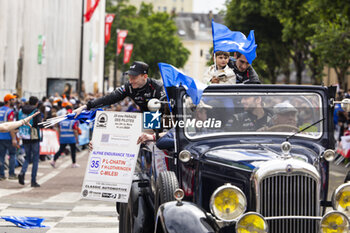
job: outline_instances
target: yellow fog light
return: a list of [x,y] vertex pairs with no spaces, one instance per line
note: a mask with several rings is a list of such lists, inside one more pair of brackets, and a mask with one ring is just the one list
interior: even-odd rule
[[246,198],[243,192],[237,187],[230,184],[226,184],[216,189],[212,195],[210,201],[210,208],[213,215],[222,220],[227,221],[232,221],[245,212],[247,204]]
[[321,228],[320,232],[323,233],[349,233],[349,226],[350,228],[349,220],[346,215],[340,212],[334,211],[328,213],[322,218],[320,228]]
[[238,220],[238,222],[236,224],[236,232],[239,233],[267,233],[268,231],[268,225],[264,218],[259,214],[257,213],[250,212],[245,214]]
[[345,214],[349,217],[350,217],[350,184],[348,183],[347,183],[339,186],[334,192],[332,198],[332,204],[334,209],[339,211]]

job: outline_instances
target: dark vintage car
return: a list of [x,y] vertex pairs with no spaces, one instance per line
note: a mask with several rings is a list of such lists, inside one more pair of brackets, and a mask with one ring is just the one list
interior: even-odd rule
[[143,148],[139,158],[139,169],[134,178],[128,203],[117,204],[120,220],[120,232],[154,232],[158,233],[173,232],[261,232],[284,233],[349,232],[350,194],[350,184],[343,184],[334,192],[332,200],[327,200],[329,177],[329,163],[334,157],[333,119],[332,119],[335,89],[320,86],[265,85],[210,85],[204,92],[199,105],[194,105],[183,87],[167,89],[172,120],[175,131],[174,147],[169,149],[165,157],[166,168],[159,172],[159,157],[154,148]]

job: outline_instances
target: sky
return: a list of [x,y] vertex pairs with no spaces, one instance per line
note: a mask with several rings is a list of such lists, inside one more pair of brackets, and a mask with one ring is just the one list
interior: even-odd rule
[[224,4],[226,0],[193,0],[193,11],[196,13],[207,13],[211,10],[214,12],[212,13],[217,13],[219,8],[219,10],[220,10],[224,8]]

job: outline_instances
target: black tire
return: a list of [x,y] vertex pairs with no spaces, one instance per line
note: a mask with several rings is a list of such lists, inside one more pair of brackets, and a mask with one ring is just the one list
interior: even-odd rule
[[159,206],[163,204],[164,203],[175,200],[174,195],[174,191],[179,188],[179,186],[177,178],[174,172],[170,171],[166,171],[160,173],[157,179],[156,189],[155,202],[155,215],[156,217]]
[[122,233],[132,233],[133,231],[132,227],[133,225],[132,220],[133,222],[133,220],[129,203],[122,203],[120,204],[119,215],[119,232]]
[[348,171],[344,181],[344,183],[348,183],[346,182],[350,181],[350,171]]

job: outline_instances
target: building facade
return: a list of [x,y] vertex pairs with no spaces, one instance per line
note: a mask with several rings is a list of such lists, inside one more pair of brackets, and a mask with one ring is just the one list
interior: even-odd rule
[[140,7],[142,2],[149,4],[152,3],[154,11],[159,12],[165,12],[169,13],[174,12],[192,12],[193,10],[193,1],[191,0],[129,0],[129,4],[132,5],[136,6],[138,8]]
[[[16,93],[27,98],[32,95],[40,97],[46,96],[49,90],[53,93],[65,84],[65,80],[73,84],[77,84],[79,77],[81,42],[82,14],[82,5],[84,1],[58,0],[38,0],[24,1],[2,0],[0,4],[0,101],[6,93]],[[82,78],[86,92],[92,92],[96,87],[102,88],[103,74],[104,40],[105,0],[101,0],[90,21],[84,23],[83,64]],[[73,91],[77,89],[77,85],[73,85]]]

